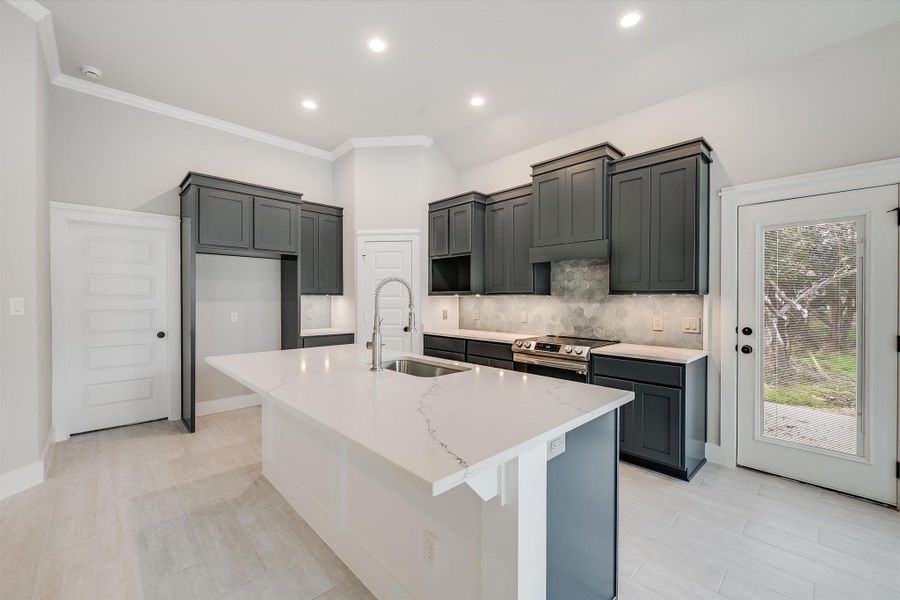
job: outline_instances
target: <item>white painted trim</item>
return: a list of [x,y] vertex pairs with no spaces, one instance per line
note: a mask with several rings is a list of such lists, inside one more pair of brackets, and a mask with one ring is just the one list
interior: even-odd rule
[[44,464],[42,460],[39,460],[9,472],[0,475],[0,499],[4,499],[15,494],[17,494],[44,481]]
[[738,207],[754,204],[900,183],[900,157],[886,160],[843,167],[766,181],[724,188],[720,191],[721,201],[721,254],[720,273],[721,279],[720,330],[721,420],[720,451],[716,461],[712,460],[709,450],[711,445],[707,444],[707,459],[732,468],[737,464],[737,361],[734,349],[737,342],[738,242]]
[[[411,242],[412,248],[411,265],[412,279],[410,283],[415,294],[415,312],[417,329],[420,333],[423,327],[422,320],[422,308],[426,294],[422,286],[420,270],[420,229],[381,229],[379,230],[358,230],[356,234],[354,253],[356,268],[356,288],[357,292],[356,313],[356,338],[357,343],[370,339],[370,333],[366,328],[372,325],[365,323],[365,299],[363,295],[365,291],[365,263],[362,259],[362,249],[367,241],[400,242]],[[412,345],[411,349],[413,353],[422,353],[421,342],[424,336],[418,335],[412,335]]]
[[261,397],[254,393],[249,394],[219,398],[207,401],[197,402],[195,408],[195,416],[201,416],[261,405]]
[[33,20],[37,25],[38,38],[41,45],[49,80],[52,82],[61,72],[59,57],[51,12],[34,0],[7,0],[8,3]]
[[416,146],[429,147],[434,144],[434,140],[430,137],[422,135],[408,135],[404,136],[394,136],[351,138],[347,140],[338,146],[331,152],[332,158],[334,160],[355,149],[364,148],[399,147],[405,147]]
[[68,439],[69,435],[67,412],[67,371],[65,345],[67,323],[65,308],[68,304],[66,284],[67,268],[64,233],[67,223],[75,221],[149,228],[162,230],[165,234],[168,298],[168,384],[170,397],[169,418],[175,420],[181,417],[181,330],[180,307],[180,217],[59,202],[50,202],[51,324],[53,334],[51,338],[52,364],[52,429],[56,443]]

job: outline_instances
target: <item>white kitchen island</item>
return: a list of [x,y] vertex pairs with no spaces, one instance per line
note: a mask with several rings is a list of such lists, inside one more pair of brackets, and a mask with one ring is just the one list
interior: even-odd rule
[[[378,598],[386,600],[417,599],[486,600],[613,597],[615,593],[618,428],[616,409],[634,398],[631,392],[407,354],[385,353],[384,360],[408,357],[430,363],[464,367],[470,370],[427,379],[392,371],[370,372],[370,352],[357,345],[210,357],[206,362],[263,396],[263,473]],[[566,451],[548,461],[548,443],[566,434]]]

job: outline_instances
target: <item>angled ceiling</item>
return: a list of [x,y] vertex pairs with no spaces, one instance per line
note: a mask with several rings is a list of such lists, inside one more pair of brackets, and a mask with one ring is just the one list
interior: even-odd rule
[[[862,0],[854,2],[717,1],[549,2],[413,2],[163,1],[47,0],[41,3],[52,12],[63,74],[81,77],[79,66],[86,63],[104,70],[103,85],[330,151],[352,137],[423,135],[433,137],[458,168],[468,168],[549,139],[856,36],[900,20],[900,3]],[[645,19],[632,30],[617,27],[618,16],[637,7]],[[368,51],[365,40],[375,35],[387,40],[390,48],[381,55]],[[488,100],[479,110],[469,106],[467,99],[477,92]],[[319,102],[317,111],[303,110],[298,103],[309,96]]]

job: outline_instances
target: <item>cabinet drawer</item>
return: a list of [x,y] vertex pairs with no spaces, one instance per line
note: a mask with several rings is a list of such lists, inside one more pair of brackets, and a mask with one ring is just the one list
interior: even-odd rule
[[602,376],[676,387],[682,387],[683,367],[638,360],[611,358],[594,356],[592,373],[596,376]]
[[307,348],[341,345],[352,344],[354,343],[354,334],[335,334],[337,335],[314,336],[304,337],[302,347]]
[[465,355],[461,353],[429,348],[425,348],[424,355],[439,358],[461,362],[465,362]]
[[491,360],[487,358],[479,356],[467,355],[467,362],[478,365],[490,366]]
[[[424,348],[429,349],[442,350],[461,354],[464,357],[466,350],[466,344],[465,340],[457,338],[452,338],[440,336],[424,335]],[[458,360],[465,360],[463,358]]]
[[489,366],[494,368],[510,370],[514,370],[514,362],[511,360],[489,359]]
[[472,355],[508,361],[513,361],[513,356],[512,350],[510,344],[495,343],[469,340],[467,347],[467,355]]

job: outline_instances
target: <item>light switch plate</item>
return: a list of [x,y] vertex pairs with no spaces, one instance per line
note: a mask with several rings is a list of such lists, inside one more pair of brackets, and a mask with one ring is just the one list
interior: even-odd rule
[[9,297],[9,316],[24,316],[25,312],[24,297]]
[[664,327],[664,318],[661,316],[652,316],[652,331],[663,331]]
[[682,323],[682,333],[701,334],[701,320],[698,318],[683,318]]
[[476,309],[474,313],[474,320],[480,320],[480,310]]
[[528,311],[524,310],[522,311],[521,312],[520,319],[521,323],[528,323],[527,312]]
[[230,314],[230,318],[231,322],[235,323],[238,322],[239,318],[238,312],[231,312]]
[[313,314],[312,309],[307,309],[306,312],[306,320],[312,320],[313,316]]

